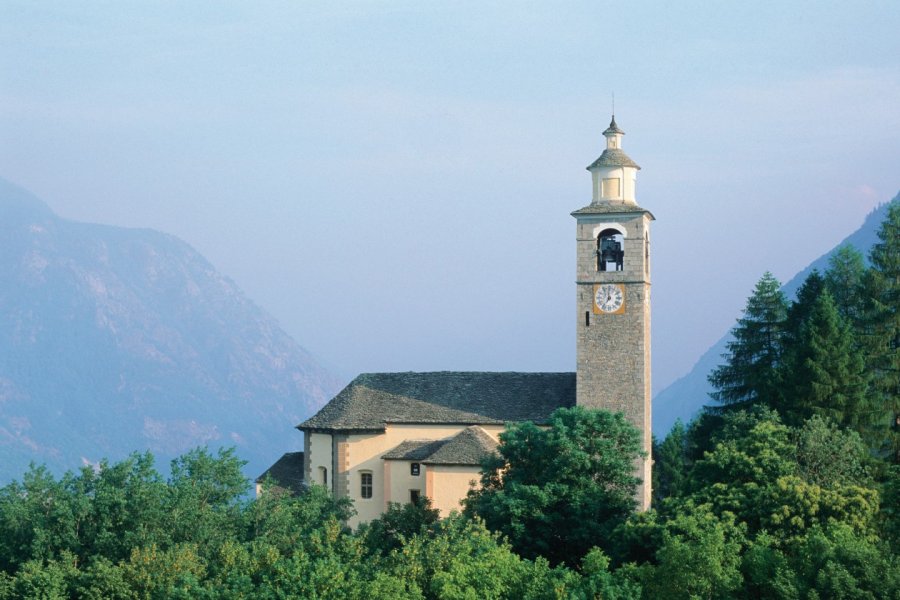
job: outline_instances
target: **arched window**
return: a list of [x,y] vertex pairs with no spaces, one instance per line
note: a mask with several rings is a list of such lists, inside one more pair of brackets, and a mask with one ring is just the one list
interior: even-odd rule
[[320,465],[319,470],[319,479],[321,484],[327,486],[328,482],[328,469]]
[[623,235],[619,231],[610,228],[602,230],[597,237],[597,271],[623,271],[624,263]]

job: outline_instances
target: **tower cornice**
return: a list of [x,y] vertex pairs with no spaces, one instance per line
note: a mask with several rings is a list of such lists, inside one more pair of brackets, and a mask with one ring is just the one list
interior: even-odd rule
[[650,211],[635,204],[604,202],[599,203],[592,203],[571,213],[572,216],[577,218],[586,217],[593,215],[604,215],[615,214],[625,216],[647,214],[651,220],[655,220],[654,216]]

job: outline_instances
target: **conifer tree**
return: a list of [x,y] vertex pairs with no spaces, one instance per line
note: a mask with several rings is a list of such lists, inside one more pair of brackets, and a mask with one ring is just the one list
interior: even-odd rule
[[817,269],[813,269],[797,291],[797,298],[788,306],[784,329],[784,348],[790,347],[798,338],[802,324],[807,320],[817,300],[826,288],[826,282]]
[[785,349],[780,378],[783,386],[783,396],[778,408],[788,424],[799,425],[813,415],[821,415],[844,425],[859,428],[868,425],[870,410],[866,402],[868,381],[862,356],[857,352],[852,330],[839,314],[829,291],[823,288],[818,295],[804,297],[803,302],[810,302],[808,308],[802,307],[799,296],[791,311],[796,316],[808,311]]
[[829,267],[824,276],[825,285],[833,297],[838,312],[854,329],[858,335],[861,325],[861,321],[864,311],[864,303],[863,284],[866,274],[866,267],[863,256],[854,246],[848,244],[842,246],[835,251],[829,259]]
[[716,390],[710,394],[712,398],[723,405],[716,410],[741,409],[756,404],[772,405],[778,402],[779,386],[778,377],[783,345],[783,336],[788,302],[780,289],[780,283],[768,270],[756,285],[753,293],[748,300],[744,313],[731,332],[732,340],[727,343],[728,352],[722,355],[726,361],[709,375],[709,381]]
[[900,463],[900,202],[894,201],[888,210],[887,216],[878,233],[879,242],[873,246],[870,252],[871,268],[866,282],[869,304],[865,315],[866,335],[866,350],[868,367],[874,372],[881,419],[884,429],[884,445],[895,463]]

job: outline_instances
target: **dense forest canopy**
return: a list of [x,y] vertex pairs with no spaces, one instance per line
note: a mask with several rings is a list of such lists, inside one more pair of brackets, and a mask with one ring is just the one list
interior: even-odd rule
[[352,532],[343,525],[354,508],[317,485],[294,497],[270,482],[260,499],[250,500],[235,452],[196,450],[174,460],[168,480],[159,474],[149,453],[54,478],[44,467],[34,467],[0,492],[0,600],[8,598],[607,598],[770,598],[775,599],[900,598],[900,203],[889,210],[868,266],[851,247],[836,253],[826,273],[811,273],[793,301],[786,300],[772,274],[765,273],[751,295],[721,366],[709,376],[716,389],[708,409],[690,424],[678,423],[654,448],[654,508],[636,514],[634,465],[640,454],[639,433],[621,415],[577,408],[557,410],[546,429],[527,423],[510,425],[500,438],[499,452],[483,462],[481,485],[463,501],[463,510],[442,520],[427,502],[393,506],[380,518]]

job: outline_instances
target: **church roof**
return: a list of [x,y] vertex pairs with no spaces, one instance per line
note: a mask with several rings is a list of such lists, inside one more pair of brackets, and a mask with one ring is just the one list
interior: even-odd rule
[[479,426],[470,426],[454,436],[443,440],[412,440],[403,442],[381,457],[386,460],[404,460],[426,464],[439,465],[480,465],[482,459],[488,454],[495,452],[498,443]]
[[606,148],[603,152],[600,157],[595,160],[592,164],[587,167],[588,170],[598,167],[632,167],[639,170],[640,166],[636,163],[620,148]]
[[314,416],[297,426],[303,430],[384,430],[387,424],[467,424],[471,425],[502,424],[513,421],[531,421],[544,424],[556,408],[575,406],[575,373],[469,372],[403,372],[399,373],[367,373],[358,376]]
[[284,455],[255,480],[255,483],[263,483],[267,477],[271,477],[279,487],[289,490],[294,493],[299,493],[303,488],[305,484],[304,479],[304,452],[289,452]]

